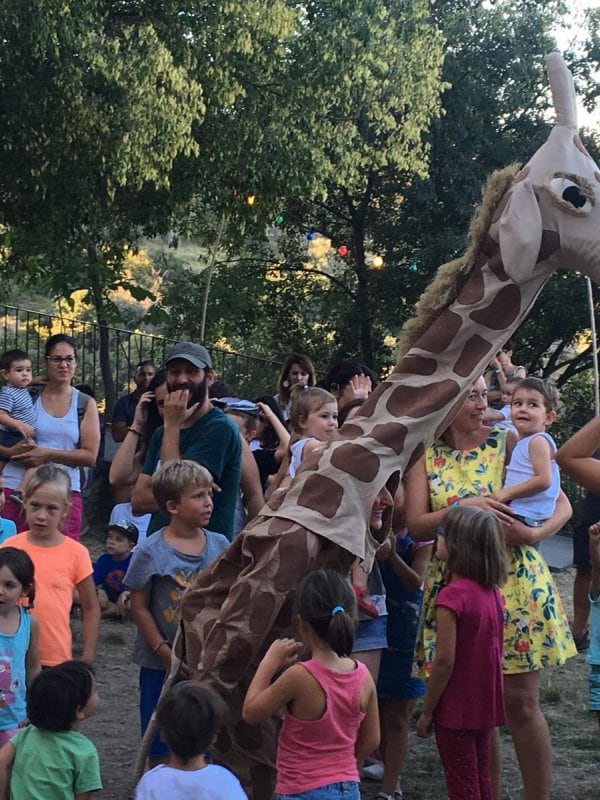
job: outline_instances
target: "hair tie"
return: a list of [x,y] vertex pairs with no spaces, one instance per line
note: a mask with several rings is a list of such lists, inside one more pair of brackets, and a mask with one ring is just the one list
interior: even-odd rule
[[339,606],[335,606],[332,610],[332,617],[341,612],[343,613],[345,610],[342,606],[338,605]]

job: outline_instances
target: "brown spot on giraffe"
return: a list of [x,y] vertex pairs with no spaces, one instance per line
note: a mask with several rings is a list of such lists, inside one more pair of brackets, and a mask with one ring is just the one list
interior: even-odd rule
[[204,657],[204,664],[207,669],[211,671],[215,661],[219,655],[227,640],[227,632],[222,628],[217,627],[216,631],[213,631],[210,640],[211,648],[205,648]]
[[216,617],[207,622],[202,629],[202,633],[205,640],[209,636],[217,621]]
[[370,418],[377,409],[379,405],[381,396],[394,385],[392,382],[388,381],[381,382],[360,407],[359,416],[361,417]]
[[398,366],[394,371],[401,374],[412,374],[424,376],[430,376],[437,370],[437,363],[434,359],[428,358],[418,355],[411,355],[407,354],[401,361]]
[[492,237],[488,235],[485,242],[485,247],[488,267],[498,280],[504,282],[509,280],[509,277],[505,271],[501,256],[499,244]]
[[293,522],[284,518],[279,518],[273,517],[268,526],[267,531],[268,535],[273,535],[277,536],[290,529],[294,526]]
[[470,275],[468,279],[458,293],[457,300],[461,305],[473,305],[481,301],[484,295],[484,282],[482,273],[480,269],[475,268]]
[[[226,656],[223,660],[218,671],[219,680],[226,685],[235,681],[239,673],[239,663],[250,663],[252,658],[252,646],[244,636],[236,636],[229,641]],[[250,623],[255,614],[251,606]],[[240,613],[242,613],[246,616],[247,609],[244,610],[240,609]],[[209,668],[205,659],[205,667]]]
[[335,515],[342,501],[344,490],[342,486],[332,479],[326,476],[314,475],[310,475],[306,480],[299,494],[297,502],[299,506],[314,509],[323,516],[327,518],[333,518]]
[[405,469],[405,473],[409,471],[412,466],[423,456],[425,452],[425,447],[421,441],[413,451],[409,458]]
[[560,236],[554,231],[544,230],[542,234],[542,238],[539,252],[536,264],[547,260],[555,252],[560,248]]
[[[362,427],[361,427],[353,422],[346,422],[339,430],[339,439],[354,439],[362,435],[363,431]],[[361,414],[362,412],[362,405],[361,407],[358,413]]]
[[268,508],[274,511],[277,511],[281,505],[285,497],[285,490],[276,490],[269,499],[267,503]]
[[502,330],[508,327],[518,316],[520,312],[521,293],[519,288],[515,283],[501,288],[487,307],[473,312],[469,315],[473,322],[477,324],[482,325],[493,330]]
[[371,452],[364,446],[357,444],[348,443],[340,446],[332,453],[331,459],[331,463],[334,467],[364,483],[370,483],[374,480],[378,473],[380,465],[380,459],[376,454]]
[[447,347],[449,342],[453,340],[463,324],[461,317],[457,314],[449,309],[445,309],[426,332],[422,335],[417,344],[418,347],[437,354],[444,352]]
[[308,453],[303,459],[296,472],[313,471],[318,469],[319,464],[322,453],[322,450],[319,450]]
[[[305,575],[309,565],[310,555],[307,550],[305,536],[300,532],[297,536],[293,534],[280,538],[275,554],[271,558],[277,560],[277,566],[273,578],[273,586],[276,592],[288,593],[296,584],[295,576],[300,572]],[[307,481],[314,481],[314,476],[310,476]],[[328,481],[327,477],[320,479]]]
[[232,741],[227,728],[222,727],[219,732],[216,738],[215,743],[221,753],[226,753],[230,751],[232,747]]
[[583,144],[578,134],[574,134],[573,141],[578,150],[591,159],[592,158],[587,150]]
[[370,434],[370,437],[381,443],[390,447],[396,454],[400,455],[404,449],[404,445],[407,429],[403,424],[395,422],[384,423],[374,426]]
[[490,350],[490,342],[477,334],[473,334],[466,342],[459,357],[454,365],[454,372],[464,378],[471,374],[477,364]]
[[444,405],[458,394],[459,390],[458,384],[454,380],[447,379],[421,386],[398,386],[390,395],[386,404],[387,411],[393,416],[400,417],[405,416],[417,418],[425,416]]
[[252,613],[249,620],[249,627],[250,633],[255,634],[264,629],[265,621],[272,618],[275,607],[275,596],[269,592],[261,592],[257,594],[254,594],[251,601],[253,606]]
[[467,377],[473,370],[478,362],[489,352],[491,345],[489,341],[476,334],[469,338],[465,344],[461,353],[453,368],[456,373],[462,377]]
[[250,725],[241,720],[240,720],[235,727],[235,736],[238,741],[245,741],[248,751],[256,751],[263,745],[263,738],[260,726],[256,725]]

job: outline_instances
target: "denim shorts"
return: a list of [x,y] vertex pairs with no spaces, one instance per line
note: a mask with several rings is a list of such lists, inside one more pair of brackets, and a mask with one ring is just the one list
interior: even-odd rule
[[357,626],[353,648],[353,652],[364,652],[374,650],[380,650],[387,647],[387,615],[376,618],[361,620]]
[[360,800],[359,782],[347,781],[327,785],[297,794],[276,794],[277,800]]
[[589,693],[588,708],[592,711],[600,711],[600,665],[592,665],[589,674]]

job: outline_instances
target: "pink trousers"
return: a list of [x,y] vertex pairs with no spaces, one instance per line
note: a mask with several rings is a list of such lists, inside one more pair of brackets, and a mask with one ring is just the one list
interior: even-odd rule
[[437,747],[445,774],[448,796],[449,800],[493,800],[490,758],[491,734],[493,729],[487,730],[456,730],[443,727],[435,723],[435,734]]

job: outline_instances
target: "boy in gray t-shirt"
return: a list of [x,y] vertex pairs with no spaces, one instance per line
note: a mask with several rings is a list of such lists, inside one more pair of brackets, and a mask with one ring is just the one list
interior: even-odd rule
[[[164,463],[152,478],[152,486],[154,495],[160,510],[169,516],[169,524],[150,536],[135,549],[124,582],[130,591],[131,611],[138,630],[133,652],[133,661],[140,666],[140,715],[143,735],[158,700],[165,676],[170,667],[171,647],[179,622],[179,607],[181,595],[195,579],[230,544],[224,535],[203,529],[212,512],[212,477],[204,467],[193,461],[180,460]],[[159,763],[169,750],[156,736],[149,751],[151,764]]]

